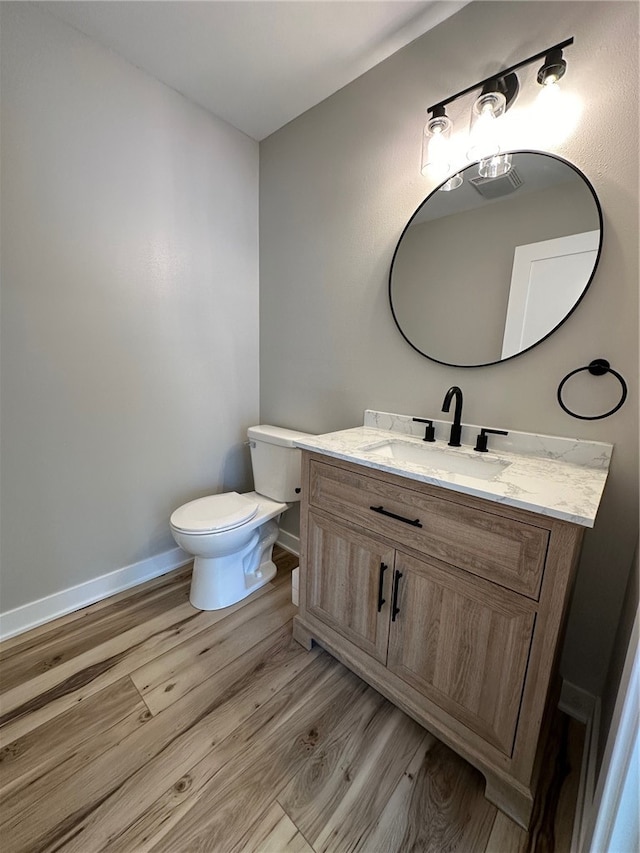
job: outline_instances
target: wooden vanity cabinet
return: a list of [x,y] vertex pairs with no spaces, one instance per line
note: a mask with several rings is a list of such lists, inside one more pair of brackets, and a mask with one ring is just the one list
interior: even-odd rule
[[304,451],[301,514],[300,607],[294,622],[294,637],[308,648],[316,641],[484,773],[487,798],[527,829],[530,820],[545,732],[545,719],[557,697],[556,663],[572,575],[578,558],[583,529],[575,525],[310,452]]

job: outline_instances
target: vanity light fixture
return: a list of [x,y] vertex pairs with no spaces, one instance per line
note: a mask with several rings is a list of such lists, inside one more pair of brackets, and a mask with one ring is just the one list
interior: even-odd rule
[[[511,168],[511,155],[501,153],[499,133],[500,129],[499,120],[515,101],[519,91],[519,81],[516,71],[540,59],[545,59],[537,74],[537,82],[546,89],[555,89],[555,84],[566,72],[566,62],[563,57],[563,49],[574,43],[573,37],[533,55],[472,85],[428,108],[430,116],[424,129],[421,171],[423,175],[432,174],[439,177],[449,173],[451,168],[450,137],[453,124],[444,111],[448,105],[473,92],[480,90],[472,106],[467,153],[469,161],[479,161],[478,171],[481,177],[494,178],[506,174]],[[442,186],[442,190],[453,190],[463,182],[455,174]]]

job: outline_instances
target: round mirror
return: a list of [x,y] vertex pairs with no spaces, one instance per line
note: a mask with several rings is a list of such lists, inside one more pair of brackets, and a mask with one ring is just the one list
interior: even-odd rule
[[389,281],[389,298],[395,322],[408,343],[424,356],[446,365],[468,367],[494,364],[521,354],[547,337],[565,321],[583,297],[593,277],[602,247],[602,213],[595,191],[588,180],[573,164],[553,155],[529,151],[511,152],[511,169],[496,178],[480,177],[477,162],[460,171],[461,182],[449,180],[432,192],[416,210],[401,235],[392,260]]

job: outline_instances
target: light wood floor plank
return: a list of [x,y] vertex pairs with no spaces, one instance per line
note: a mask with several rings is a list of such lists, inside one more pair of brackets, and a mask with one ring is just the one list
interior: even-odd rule
[[[180,778],[183,766],[190,767],[221,738],[254,712],[256,705],[272,696],[273,673],[265,667],[265,651],[275,653],[278,646],[292,649],[289,654],[302,669],[314,660],[291,644],[290,629],[254,651],[246,662],[244,674],[239,676],[237,667],[219,674],[216,680],[208,681],[188,694],[184,701],[170,707],[98,755],[89,757],[81,749],[53,771],[39,779],[26,790],[6,799],[0,814],[0,829],[13,835],[15,850],[29,850],[35,843],[53,845],[79,826],[88,837],[87,820],[114,792],[119,792],[128,779],[156,757],[169,751],[169,761],[176,759],[175,779]],[[162,765],[155,775],[154,783],[161,788],[139,792],[152,801],[164,791],[170,782],[165,776],[166,766]],[[123,809],[121,804],[116,810],[116,827],[123,829]],[[247,689],[252,692],[250,703],[237,698],[238,693],[243,694]],[[256,668],[266,670],[263,679],[255,677]]]
[[[275,684],[270,699],[264,704],[250,702],[246,704],[250,709],[257,705],[255,713],[246,715],[228,737],[210,746],[205,742],[204,747],[208,749],[203,759],[185,769],[179,779],[174,775],[164,779],[164,784],[174,782],[128,828],[121,812],[117,817],[121,828],[119,834],[101,835],[107,842],[104,849],[112,853],[127,853],[132,850],[142,853],[151,849],[162,841],[189,812],[198,805],[212,779],[221,771],[224,779],[237,765],[238,757],[256,745],[268,743],[273,729],[292,716],[307,699],[308,693],[314,689],[330,689],[345,680],[343,673],[337,673],[328,655],[316,651],[307,666],[296,674],[289,683],[277,690]],[[251,813],[238,804],[245,829],[250,820]],[[220,807],[217,799],[212,808],[217,812]],[[183,844],[179,840],[175,845],[179,849]]]
[[205,679],[224,667],[266,636],[290,621],[296,613],[296,608],[292,605],[290,589],[283,585],[271,593],[256,599],[210,628],[153,660],[131,674],[131,678],[145,700],[150,710],[155,714],[179,699]]
[[[246,603],[248,599],[223,610],[213,611],[198,611],[188,602],[151,619],[113,639],[87,651],[64,664],[5,693],[2,698],[1,736],[5,745],[61,713],[176,646],[228,617]],[[276,587],[267,585],[252,595],[257,597],[271,593]]]
[[192,563],[187,564],[145,583],[100,600],[79,610],[67,614],[0,642],[0,661],[6,661],[15,655],[22,655],[42,645],[54,642],[65,635],[75,622],[86,627],[89,623],[93,626],[100,611],[110,610],[117,611],[122,604],[128,602],[132,596],[145,597],[147,592],[151,592],[159,587],[168,587],[191,579]]
[[[118,725],[118,738],[125,737],[145,722],[150,716],[148,709],[130,679],[125,677],[85,701],[0,750],[0,795],[6,797],[17,788],[30,784],[64,762],[70,753],[77,752],[83,744],[96,740],[107,749],[110,741],[105,732]],[[92,755],[96,754],[92,746]]]
[[[398,711],[377,692],[368,687],[358,703],[348,710],[323,746],[313,754],[278,796],[278,802],[311,844],[316,848],[318,840],[338,809],[347,799],[354,799],[353,790],[366,781],[367,773],[371,771],[369,763],[377,751],[381,749],[389,735],[389,720]],[[424,734],[424,730],[417,725],[410,730],[418,737],[414,750]],[[406,721],[403,716],[403,728]],[[357,792],[354,798],[359,799]]]
[[257,738],[220,772],[210,776],[193,806],[151,850],[169,853],[181,847],[195,849],[230,850],[247,830],[247,815],[261,813],[307,758],[325,742],[347,708],[362,695],[367,686],[347,670],[340,672],[331,665],[328,677],[309,686],[304,695],[298,690],[295,704],[284,713],[280,711],[267,722],[265,737]]
[[273,802],[266,811],[251,828],[249,832],[229,853],[314,853],[313,849],[307,842],[295,825],[289,818],[277,802]]
[[[48,840],[45,848],[85,851],[105,848],[137,850],[142,842],[141,837],[149,834],[148,821],[143,826],[137,821],[144,814],[153,821],[153,804],[168,791],[172,805],[181,794],[197,787],[192,768],[208,755],[211,768],[230,761],[236,753],[246,747],[241,736],[229,738],[239,727],[250,740],[260,728],[260,710],[276,693],[283,700],[297,699],[297,690],[289,684],[303,674],[302,685],[313,681],[331,669],[328,661],[318,664],[318,652],[310,656],[295,646],[291,638],[291,626],[287,625],[255,647],[241,661],[214,676],[188,695],[179,705],[174,705],[153,719],[147,732],[146,746],[155,753],[125,777],[111,765],[127,759],[122,750],[137,749],[134,743],[123,743],[120,749],[104,756],[104,761],[94,767],[100,779],[88,798],[84,787],[81,795],[89,802],[80,821],[64,823]],[[129,836],[122,844],[117,840],[132,824],[135,843]],[[65,809],[61,802],[57,809]],[[309,668],[312,674],[304,675]]]
[[428,735],[416,753],[410,765],[379,818],[362,836],[354,849],[361,853],[381,849],[388,853],[402,853],[409,850],[418,850],[427,853],[465,853],[485,850],[497,809],[484,799],[484,780],[478,772],[444,745]]
[[[103,755],[112,755],[123,742],[129,747],[145,737],[134,738],[154,719],[145,705],[143,712],[135,711],[119,723],[106,730],[101,736],[82,743],[79,747],[65,753],[58,764],[31,782],[24,788],[18,788],[2,798],[0,813],[0,837],[9,836],[16,849],[30,849],[38,837],[45,834],[87,801],[91,801],[92,792],[111,779],[112,775],[125,774],[140,761],[144,761],[144,753],[140,750],[137,755],[125,754],[124,766],[108,768],[105,775]],[[88,778],[84,786],[79,779],[84,772]]]
[[299,567],[300,557],[277,546],[274,547],[273,558],[277,568],[277,573],[276,577],[272,582],[284,581],[290,583],[290,576],[293,569]]
[[424,736],[424,730],[390,703],[385,702],[374,719],[372,737],[366,739],[366,746],[349,764],[346,770],[349,783],[339,801],[335,803],[319,831],[312,836],[306,830],[306,824],[298,823],[297,814],[290,811],[279,797],[279,801],[318,853],[344,853],[354,850],[359,840],[381,813]]
[[571,836],[576,804],[585,731],[584,725],[558,712],[546,747],[539,793],[535,803],[530,830],[526,832],[498,812],[486,849],[485,853],[501,853],[505,849],[511,853],[532,853],[536,851],[559,851],[568,853],[571,848]]
[[[390,853],[412,848],[404,845],[410,820],[409,814],[413,807],[417,785],[428,752],[438,742],[429,732],[424,732],[424,736],[402,778],[393,792],[381,814],[355,846],[355,851],[384,850]],[[418,844],[414,849],[421,849]]]
[[[529,849],[529,834],[505,815],[497,810],[495,820],[484,853],[504,853],[506,850],[509,853],[526,853]],[[569,853],[569,848],[566,848],[566,853]]]
[[28,651],[12,655],[0,662],[0,677],[3,691],[7,692],[18,685],[51,671],[93,648],[115,638],[172,608],[188,602],[189,590],[189,578],[183,575],[178,583],[174,580],[168,581],[146,594],[142,593],[128,597],[118,605],[102,609],[92,621],[92,630],[88,632],[83,622],[76,622],[46,641],[42,640]]

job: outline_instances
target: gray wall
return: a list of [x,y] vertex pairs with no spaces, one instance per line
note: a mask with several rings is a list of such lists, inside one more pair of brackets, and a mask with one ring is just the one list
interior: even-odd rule
[[[261,143],[260,214],[261,419],[316,433],[359,425],[366,407],[425,416],[437,416],[447,387],[460,383],[465,395],[464,421],[508,428],[609,441],[615,444],[611,474],[595,530],[587,532],[572,605],[562,664],[564,677],[594,693],[602,688],[637,534],[638,504],[638,95],[638,8],[635,3],[597,2],[474,3]],[[578,165],[593,182],[606,217],[604,247],[599,270],[587,296],[561,330],[531,352],[502,365],[464,370],[433,364],[412,350],[396,330],[387,303],[387,275],[394,247],[408,218],[436,183],[419,175],[420,142],[426,107],[503,67],[573,35],[576,43],[567,51],[568,71],[563,83],[566,93],[582,99],[582,117],[571,135],[548,148]],[[624,409],[604,421],[584,422],[571,419],[555,403],[557,383],[569,371],[599,356],[607,357],[629,382],[630,398]],[[534,147],[536,127],[524,122],[536,87],[523,81],[522,93],[511,114],[522,119],[516,147]],[[583,394],[600,395],[598,383],[609,379],[590,379]]]
[[248,456],[242,444],[247,426],[258,418],[258,144],[45,12],[25,3],[2,3],[2,612],[175,547],[167,524],[170,511],[185,500],[229,488],[251,486]]

